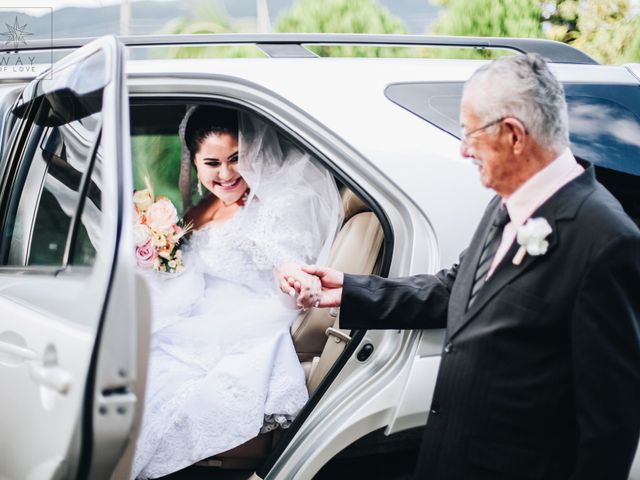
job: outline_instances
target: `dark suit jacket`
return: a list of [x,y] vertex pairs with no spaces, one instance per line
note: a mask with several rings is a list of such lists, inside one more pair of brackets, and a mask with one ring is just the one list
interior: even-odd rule
[[342,328],[446,328],[448,333],[418,462],[417,478],[433,480],[567,479],[626,480],[636,450],[640,420],[640,232],[610,193],[596,181],[592,167],[563,187],[531,216],[546,218],[552,228],[547,254],[535,257],[527,255],[518,267],[511,262],[519,246],[515,243],[482,289],[469,311],[465,311],[475,270],[491,216],[499,204],[497,196],[491,201],[468,249],[463,254],[458,265],[434,275],[421,275],[398,279],[345,275],[341,312]]

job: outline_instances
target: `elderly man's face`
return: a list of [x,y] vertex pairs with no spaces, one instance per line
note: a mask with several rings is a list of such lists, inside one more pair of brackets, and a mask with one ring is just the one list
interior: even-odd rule
[[[492,189],[502,196],[510,195],[520,182],[519,167],[518,162],[514,155],[513,144],[510,139],[510,134],[501,121],[495,122],[499,118],[482,120],[477,116],[473,108],[474,94],[465,92],[462,100],[460,121],[464,134],[461,146],[461,153],[464,157],[471,158],[474,164],[478,166],[482,184],[487,187]],[[488,128],[482,128],[489,124]]]

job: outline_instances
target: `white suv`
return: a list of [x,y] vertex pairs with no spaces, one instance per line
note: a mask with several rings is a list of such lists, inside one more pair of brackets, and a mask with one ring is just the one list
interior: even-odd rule
[[[343,192],[346,220],[334,246],[331,263],[340,269],[394,276],[436,271],[453,263],[467,244],[491,193],[480,186],[476,168],[459,154],[458,110],[463,82],[485,61],[417,58],[317,58],[304,45],[343,44],[492,48],[543,53],[565,87],[569,106],[572,147],[576,156],[594,163],[600,180],[613,192],[636,223],[640,222],[640,65],[602,66],[570,46],[542,40],[297,34],[283,35],[139,37],[57,41],[55,51],[74,50],[38,78],[0,78],[0,385],[0,479],[127,478],[143,396],[149,334],[149,301],[145,281],[137,274],[133,252],[132,195],[136,166],[154,152],[131,148],[138,140],[158,136],[177,138],[178,124],[188,105],[215,103],[251,112],[278,127],[280,136],[312,154],[335,177]],[[237,449],[200,462],[187,474],[214,479],[400,478],[412,471],[442,351],[443,331],[340,331],[338,310],[311,311],[294,325],[291,334],[308,377],[311,398],[290,429],[260,436]],[[124,60],[126,49],[164,45],[255,44],[271,58]],[[32,42],[23,51],[49,47]],[[631,475],[640,478],[637,462]]]

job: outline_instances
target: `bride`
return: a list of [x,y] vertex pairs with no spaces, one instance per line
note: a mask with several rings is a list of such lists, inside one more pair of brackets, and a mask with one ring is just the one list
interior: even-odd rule
[[[341,220],[340,199],[332,176],[314,163],[308,155],[285,143],[274,129],[253,116],[220,107],[201,106],[189,109],[179,129],[183,147],[183,167],[195,166],[199,193],[207,193],[185,216],[195,227],[184,249],[185,270],[178,274],[147,273],[152,295],[152,322],[151,347],[143,419],[134,459],[132,478],[155,478],[175,472],[208,457],[234,448],[263,432],[288,427],[308,398],[303,371],[298,361],[288,329],[298,313],[293,299],[280,293],[273,273],[284,283],[289,275],[302,280],[302,288],[313,289],[315,278],[293,270],[293,264],[323,263]],[[182,193],[190,194],[192,185]]]

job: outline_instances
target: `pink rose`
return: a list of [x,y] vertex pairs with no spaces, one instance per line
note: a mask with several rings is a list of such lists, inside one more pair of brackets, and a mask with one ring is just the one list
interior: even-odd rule
[[153,246],[151,240],[145,244],[141,246],[136,247],[136,262],[139,267],[148,269],[153,267],[154,261],[158,255],[156,250]]
[[164,198],[157,201],[150,206],[147,211],[146,214],[147,225],[153,229],[163,233],[172,233],[174,224],[176,224],[178,220],[177,212],[170,200]]

